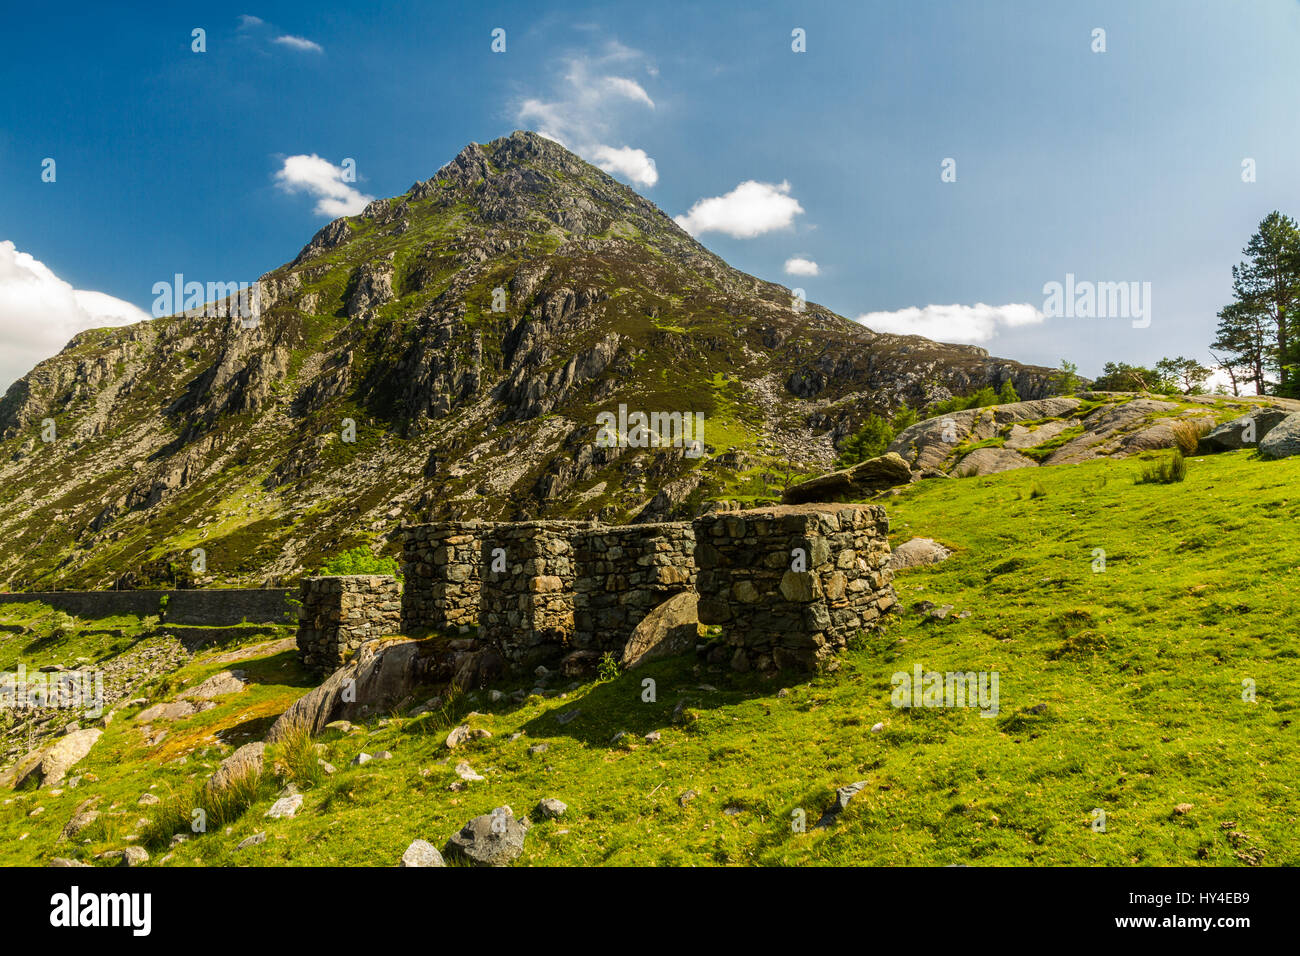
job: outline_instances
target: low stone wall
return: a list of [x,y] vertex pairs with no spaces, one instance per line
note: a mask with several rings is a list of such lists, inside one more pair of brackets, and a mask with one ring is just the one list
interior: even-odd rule
[[0,592],[0,604],[38,601],[79,618],[95,618],[123,615],[142,617],[157,615],[164,595],[169,599],[165,619],[167,623],[210,627],[238,625],[245,622],[257,624],[292,624],[296,616],[289,605],[292,589],[190,589],[160,590],[131,590],[26,592]]
[[715,650],[710,662],[721,663],[723,654],[734,670],[815,669],[842,647],[855,632],[872,624],[895,603],[889,567],[888,519],[880,506],[809,504],[710,514],[694,520],[700,623],[722,625],[727,645]]
[[482,535],[487,525],[477,521],[403,526],[403,569],[404,585],[401,610],[403,632],[408,633],[416,628],[457,628],[478,623],[482,558]]
[[590,522],[556,521],[533,521],[490,525],[483,530],[479,624],[481,639],[498,649],[509,666],[526,668],[536,663],[557,659],[570,648],[574,632],[574,594],[576,573],[572,540],[578,532],[598,527]]
[[619,655],[636,627],[651,610],[675,594],[691,589],[696,575],[694,558],[695,536],[690,523],[680,522],[597,528],[574,535],[574,556],[577,570],[574,599],[575,630],[572,644],[576,650]]
[[384,575],[312,576],[304,579],[301,586],[301,607],[297,641],[300,657],[307,668],[317,674],[329,673],[342,664],[346,655],[368,640],[397,633],[401,630],[401,601],[396,578]]

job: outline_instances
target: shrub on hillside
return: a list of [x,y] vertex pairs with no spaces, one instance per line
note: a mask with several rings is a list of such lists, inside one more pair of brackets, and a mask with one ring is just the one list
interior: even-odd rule
[[368,547],[360,546],[343,552],[332,557],[322,566],[318,573],[324,575],[355,575],[364,574],[400,576],[400,571],[396,558],[385,556],[377,557],[372,554]]

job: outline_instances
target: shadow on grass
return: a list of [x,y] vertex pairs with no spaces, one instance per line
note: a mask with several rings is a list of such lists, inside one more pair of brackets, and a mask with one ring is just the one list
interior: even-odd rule
[[[590,746],[607,747],[620,731],[634,737],[675,726],[687,730],[695,723],[698,712],[733,705],[749,699],[774,695],[780,685],[755,675],[717,674],[696,675],[692,670],[697,659],[691,654],[621,673],[616,679],[585,685],[562,699],[549,699],[546,712],[525,723],[522,728],[532,738],[566,737]],[[807,679],[791,676],[783,679],[788,682]]]

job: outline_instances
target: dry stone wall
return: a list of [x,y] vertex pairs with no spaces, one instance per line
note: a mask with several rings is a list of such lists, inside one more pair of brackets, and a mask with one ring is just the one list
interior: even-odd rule
[[[508,667],[518,670],[561,660],[591,664],[607,651],[618,657],[639,624],[674,595],[698,591],[700,623],[723,625],[723,640],[710,651],[710,662],[744,670],[809,670],[823,665],[860,629],[868,628],[894,605],[887,518],[879,505],[807,504],[705,514],[694,521],[610,527],[589,522],[537,521],[514,523],[455,522],[404,526],[404,576],[400,631],[479,625],[475,646],[496,649]],[[322,660],[348,644],[320,637]]]
[[308,576],[301,584],[301,606],[297,641],[300,657],[307,668],[317,674],[329,673],[341,666],[346,655],[366,641],[401,632],[401,601],[396,578],[384,575]]
[[573,542],[576,533],[599,527],[591,522],[553,521],[534,521],[488,525],[483,532],[479,615],[480,639],[499,649],[508,666],[525,667],[559,658],[570,648],[575,628],[574,601],[576,571]]
[[859,630],[869,626],[894,605],[887,516],[880,506],[808,504],[704,515],[694,521],[700,622],[722,626],[726,644],[710,652],[713,663],[728,662],[735,670],[810,670],[821,666]]
[[695,536],[690,523],[678,522],[598,528],[575,535],[574,552],[577,570],[574,599],[575,619],[574,649],[599,656],[608,651],[618,657],[636,627],[654,608],[672,596],[693,588],[696,573],[694,560]]
[[402,630],[409,632],[419,628],[458,628],[478,624],[482,561],[482,536],[487,525],[481,521],[409,525],[403,527],[403,570],[404,584],[401,603]]

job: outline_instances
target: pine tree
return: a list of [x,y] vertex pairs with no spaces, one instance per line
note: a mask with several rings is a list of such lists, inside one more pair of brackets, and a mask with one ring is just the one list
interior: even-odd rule
[[[1274,365],[1275,348],[1270,332],[1269,321],[1263,309],[1254,304],[1240,301],[1224,307],[1218,314],[1219,321],[1215,341],[1210,346],[1223,354],[1220,367],[1242,370],[1241,380],[1253,382],[1258,395],[1267,395],[1266,369]],[[1236,382],[1237,377],[1235,371],[1231,375]]]
[[[1253,313],[1262,314],[1268,321],[1272,347],[1264,358],[1271,358],[1271,365],[1279,374],[1278,394],[1291,395],[1300,390],[1295,367],[1300,358],[1297,354],[1292,316],[1300,300],[1300,230],[1291,218],[1275,211],[1266,216],[1242,253],[1247,258],[1233,269],[1233,288],[1237,304]],[[1257,387],[1261,386],[1262,375],[1256,375]]]

